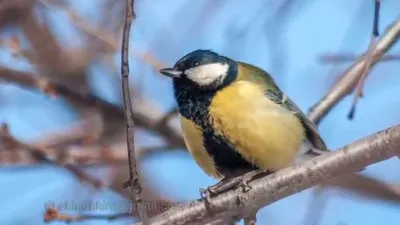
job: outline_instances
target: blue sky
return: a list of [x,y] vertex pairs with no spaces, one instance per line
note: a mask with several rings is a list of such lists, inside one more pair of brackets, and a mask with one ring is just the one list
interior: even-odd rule
[[[184,54],[199,48],[212,49],[227,56],[254,64],[270,72],[282,89],[305,111],[324,95],[337,76],[348,64],[337,66],[319,63],[317,59],[323,53],[347,52],[359,54],[366,49],[370,38],[373,8],[373,0],[340,0],[298,1],[290,11],[290,19],[276,21],[271,18],[278,5],[277,1],[254,0],[250,1],[218,1],[220,10],[214,14],[208,1],[170,0],[147,1],[137,0],[137,21],[133,24],[131,44],[135,49],[154,52],[163,62],[171,65]],[[95,194],[89,187],[80,184],[71,174],[64,170],[44,165],[40,166],[0,168],[0,197],[3,208],[0,212],[0,224],[43,224],[42,217],[45,201],[78,201],[91,199],[117,201],[115,195],[106,191]],[[319,129],[328,146],[333,149],[400,122],[400,89],[399,62],[384,62],[375,67],[366,83],[365,96],[359,103],[354,121],[348,121],[346,117],[352,101],[352,96],[347,97],[337,105],[321,123]],[[16,86],[0,84],[0,122],[7,122],[15,135],[23,140],[32,140],[44,133],[59,129],[75,120],[77,116],[60,100],[53,100],[39,93],[23,90]],[[216,183],[199,169],[186,152],[162,153],[142,162],[142,168],[162,194],[181,201],[199,198],[198,189]],[[335,225],[339,224],[354,225],[398,224],[400,217],[400,205],[353,196],[339,191],[329,191],[321,225]],[[289,197],[264,208],[258,215],[260,224],[292,225],[302,223],[313,193],[307,190]],[[143,93],[157,101],[161,108],[168,109],[173,105],[171,83],[161,78],[139,60],[131,59],[132,82],[141,81]],[[89,68],[92,79],[92,89],[98,95],[112,102],[116,101],[118,92],[112,89],[107,71],[95,64]],[[369,167],[365,173],[386,181],[400,183],[400,162],[396,159],[390,159]],[[63,13],[55,12],[49,15],[59,18],[51,25],[61,42],[68,46],[79,45],[74,39],[74,32]],[[381,5],[381,32],[399,16],[400,0],[384,0]],[[96,21],[97,15],[96,0],[74,1],[73,6],[90,21]],[[27,62],[14,59],[6,49],[0,49],[0,64],[20,70],[32,70]],[[88,221],[83,224],[126,224],[132,220],[109,221]],[[392,48],[391,53],[400,52],[399,45]],[[114,60],[120,61],[117,53]]]

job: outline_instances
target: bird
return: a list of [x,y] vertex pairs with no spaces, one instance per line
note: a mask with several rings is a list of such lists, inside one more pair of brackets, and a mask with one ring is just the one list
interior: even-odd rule
[[224,180],[241,175],[248,172],[260,169],[269,173],[273,173],[294,164],[298,156],[327,150],[327,148],[315,125],[286,94],[282,92],[273,79],[271,75],[259,67],[223,56],[211,50],[198,49],[187,54],[177,61],[173,67],[161,69],[160,73],[172,79],[174,98],[177,104],[184,142],[193,159],[206,174],[219,180]]

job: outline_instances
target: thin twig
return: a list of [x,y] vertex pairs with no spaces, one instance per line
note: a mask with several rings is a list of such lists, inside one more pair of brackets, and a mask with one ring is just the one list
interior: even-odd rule
[[136,16],[134,10],[134,0],[126,0],[126,6],[124,19],[122,39],[121,54],[121,67],[122,85],[124,108],[126,124],[127,148],[128,153],[129,171],[129,180],[122,185],[125,187],[130,187],[133,195],[133,200],[139,207],[139,215],[144,224],[148,224],[147,212],[145,211],[145,207],[141,207],[143,204],[143,200],[141,195],[142,189],[139,179],[136,162],[135,155],[134,128],[133,112],[131,100],[131,96],[129,86],[129,45],[130,33],[131,25]]
[[[365,55],[360,55],[349,53],[324,53],[319,57],[319,61],[322,63],[345,63],[347,62],[356,60],[361,57],[365,57]],[[400,55],[396,54],[391,54],[393,55],[387,55],[383,57],[380,61],[382,62],[399,61],[400,59]]]
[[[353,91],[357,84],[362,74],[366,61],[365,57],[363,57],[358,60],[345,72],[341,78],[325,96],[318,102],[313,106],[309,113],[309,117],[314,123],[318,124],[325,115],[342,99]],[[400,36],[400,17],[391,25],[381,37],[373,50],[373,59],[371,65],[371,67],[375,65],[384,55],[398,40]]]
[[379,23],[380,1],[381,0],[375,0],[375,6],[373,24],[372,34],[370,42],[365,59],[365,64],[356,88],[356,93],[354,96],[351,108],[348,117],[351,121],[354,117],[354,115],[357,103],[359,99],[360,98],[364,96],[363,92],[365,81],[369,73],[371,67],[373,55],[373,49],[374,49],[376,45],[376,41],[379,35],[379,26],[378,28]]
[[[241,187],[219,195],[211,199],[212,213],[216,214],[224,212],[248,214],[263,207],[286,197],[323,182],[326,182],[333,178],[346,174],[356,172],[367,166],[390,158],[400,153],[400,124],[369,136],[331,152],[322,155],[296,166],[292,166],[288,168],[258,179],[249,183],[251,189],[244,194]],[[208,217],[209,212],[203,200],[199,200],[188,202],[175,207],[160,215],[154,217],[150,220],[152,225],[185,224],[189,222],[198,221]],[[135,223],[138,225],[142,223]]]

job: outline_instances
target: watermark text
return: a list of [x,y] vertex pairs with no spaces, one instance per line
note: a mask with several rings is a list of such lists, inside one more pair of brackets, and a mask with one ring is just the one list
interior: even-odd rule
[[79,201],[59,201],[49,200],[45,202],[44,207],[45,209],[54,208],[60,211],[79,211],[83,212],[94,211],[106,211],[116,213],[130,213],[139,211],[140,208],[146,211],[166,211],[171,208],[179,206],[175,203],[171,203],[166,201],[160,201],[148,202],[141,204],[135,204],[125,200],[116,201],[106,200]]

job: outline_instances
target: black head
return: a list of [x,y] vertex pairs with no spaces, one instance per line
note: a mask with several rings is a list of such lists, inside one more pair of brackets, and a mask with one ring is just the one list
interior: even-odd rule
[[181,84],[191,85],[195,88],[208,90],[212,89],[216,89],[225,85],[234,80],[237,75],[237,63],[229,58],[220,55],[210,50],[196,50],[186,55],[176,62],[173,68],[168,68],[160,70],[161,73],[174,79],[174,81],[182,81]]

